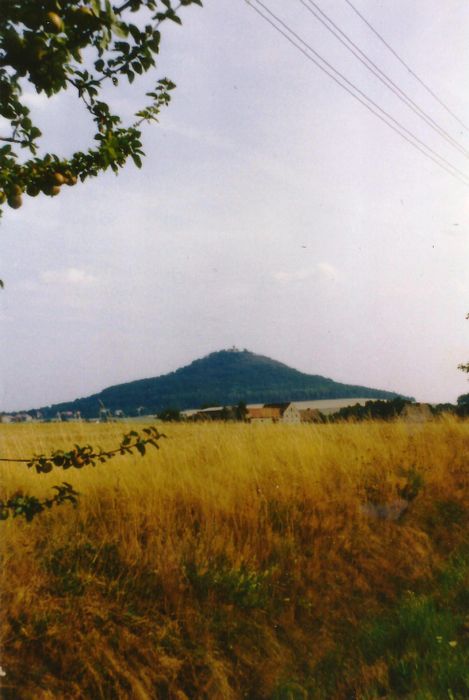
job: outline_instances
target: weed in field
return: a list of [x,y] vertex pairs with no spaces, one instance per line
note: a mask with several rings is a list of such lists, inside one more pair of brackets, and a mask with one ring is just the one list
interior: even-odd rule
[[309,695],[307,690],[300,684],[292,681],[281,683],[272,696],[272,700],[309,700]]
[[261,573],[250,571],[248,567],[244,565],[237,569],[233,569],[228,559],[224,555],[220,555],[206,567],[201,568],[193,561],[184,562],[184,570],[192,589],[197,597],[204,600],[210,597],[217,599],[221,602],[231,603],[243,609],[264,608],[269,604],[269,571]]
[[410,697],[412,693],[423,692],[432,693],[434,698],[448,698],[451,692],[456,699],[469,697],[469,640],[465,632],[466,615],[469,609],[464,609],[459,595],[468,588],[464,585],[469,576],[469,558],[451,563],[440,576],[438,589],[430,594],[418,594],[409,592],[394,610],[384,617],[377,619],[367,626],[360,638],[358,647],[362,652],[365,663],[371,666],[379,660],[384,660],[388,669],[388,683],[387,692],[391,693],[390,697]]

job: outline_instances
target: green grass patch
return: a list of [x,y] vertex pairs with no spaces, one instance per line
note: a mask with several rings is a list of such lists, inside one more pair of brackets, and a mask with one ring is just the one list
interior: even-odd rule
[[[351,634],[320,663],[305,684],[309,697],[317,699],[336,698],[351,698],[396,700],[402,698],[409,700],[463,700],[469,697],[469,549],[457,554],[424,591],[418,592],[407,591],[394,607],[378,617],[364,622],[358,633]],[[281,687],[273,699],[298,696],[286,686]],[[342,679],[347,678],[346,687]]]

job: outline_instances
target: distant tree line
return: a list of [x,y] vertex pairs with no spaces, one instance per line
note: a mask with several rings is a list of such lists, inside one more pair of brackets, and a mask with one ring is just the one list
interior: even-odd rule
[[344,407],[335,413],[328,417],[331,422],[353,419],[358,421],[375,419],[388,420],[398,417],[405,405],[411,403],[403,399],[398,398],[390,401],[367,401],[364,405],[358,404],[351,406]]
[[469,393],[467,393],[458,397],[456,411],[458,415],[465,416],[469,416]]
[[[342,408],[337,412],[327,417],[329,421],[333,422],[350,419],[359,421],[368,420],[392,420],[398,417],[407,405],[416,405],[415,403],[399,398],[388,401],[367,401],[364,405],[358,404]],[[465,397],[459,397],[457,405],[446,403],[434,405],[429,405],[430,411],[435,417],[447,413],[461,417],[469,416],[469,393],[464,401],[460,401]]]

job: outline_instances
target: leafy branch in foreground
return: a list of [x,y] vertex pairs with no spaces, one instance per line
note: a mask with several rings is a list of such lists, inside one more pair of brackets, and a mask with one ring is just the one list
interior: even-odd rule
[[52,486],[57,491],[54,495],[48,498],[41,500],[33,496],[25,495],[20,491],[13,495],[5,501],[0,500],[0,520],[7,520],[11,513],[12,517],[24,517],[29,522],[37,515],[47,509],[51,509],[55,505],[61,505],[68,502],[76,506],[79,493],[73,489],[71,484],[64,482],[59,486]]
[[55,450],[48,456],[42,454],[27,458],[0,458],[0,462],[26,463],[29,468],[35,468],[38,473],[49,473],[54,467],[65,469],[74,468],[79,469],[89,465],[94,466],[98,463],[103,463],[118,455],[132,454],[135,449],[141,456],[145,455],[147,446],[150,445],[159,450],[158,440],[166,436],[158,431],[153,425],[142,430],[143,435],[133,429],[125,435],[117,448],[110,450],[97,449],[89,445],[82,446],[75,444],[73,449],[67,451]]
[[[89,465],[94,466],[98,463],[104,463],[118,455],[133,454],[134,450],[143,457],[149,444],[159,450],[158,440],[166,436],[153,426],[142,429],[142,433],[132,430],[124,435],[118,447],[111,450],[96,449],[89,445],[82,446],[75,444],[73,449],[68,451],[58,450],[53,451],[49,456],[42,454],[27,458],[0,458],[0,462],[25,463],[28,468],[35,468],[37,473],[49,473],[54,468],[68,469],[73,468],[79,469]],[[76,506],[78,494],[69,483],[63,482],[61,486],[52,487],[58,492],[51,497],[43,500],[18,492],[10,497],[6,501],[0,500],[0,520],[6,520],[11,513],[13,517],[24,516],[28,522],[32,520],[34,516],[55,505],[60,505],[69,502]]]
[[[73,185],[110,168],[116,173],[130,157],[139,168],[143,154],[140,127],[143,122],[155,122],[161,109],[169,103],[173,83],[166,79],[159,80],[154,90],[146,93],[151,103],[135,112],[136,121],[125,127],[119,115],[113,113],[107,99],[106,84],[116,89],[122,80],[132,84],[135,78],[155,68],[160,49],[162,24],[170,22],[182,23],[178,13],[182,7],[194,4],[202,6],[201,0],[181,0],[177,5],[171,0],[131,0],[121,3],[110,0],[2,0],[0,18],[0,114],[2,125],[0,136],[0,210],[5,201],[14,209],[21,207],[23,192],[34,198],[41,193],[50,196],[59,195],[62,184]],[[39,152],[40,130],[33,122],[28,105],[28,95],[35,92],[49,98],[65,90],[72,90],[93,123],[93,147],[67,157]],[[25,151],[31,154],[31,159],[20,155]]]

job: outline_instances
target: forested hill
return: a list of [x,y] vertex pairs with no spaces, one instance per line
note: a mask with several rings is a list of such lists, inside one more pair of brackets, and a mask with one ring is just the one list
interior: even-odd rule
[[246,403],[260,403],[354,397],[391,399],[401,395],[392,392],[339,383],[318,375],[308,375],[269,358],[246,351],[222,350],[211,354],[171,373],[153,378],[138,380],[106,388],[98,394],[68,402],[41,408],[44,417],[54,417],[58,411],[80,411],[83,417],[94,417],[98,415],[100,401],[111,411],[121,410],[128,416],[136,415],[139,408],[146,414],[157,413],[169,407],[181,410],[210,405],[235,405],[242,401]]

